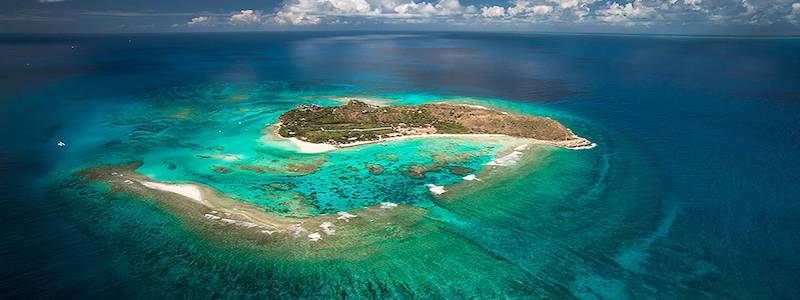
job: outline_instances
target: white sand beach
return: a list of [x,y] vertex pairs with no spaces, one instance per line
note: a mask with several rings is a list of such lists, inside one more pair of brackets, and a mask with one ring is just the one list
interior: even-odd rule
[[196,185],[190,184],[170,184],[153,182],[145,181],[139,181],[142,185],[150,189],[154,189],[164,191],[181,195],[187,197],[196,201],[199,203],[205,204],[204,203],[201,190]]
[[303,141],[296,138],[291,138],[287,139],[296,147],[298,153],[306,153],[310,154],[317,153],[322,153],[331,151],[337,149],[337,147],[333,145],[329,144],[319,143],[312,143]]

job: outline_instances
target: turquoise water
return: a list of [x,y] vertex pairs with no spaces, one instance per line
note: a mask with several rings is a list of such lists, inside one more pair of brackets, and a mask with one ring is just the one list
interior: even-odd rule
[[[193,182],[206,184],[235,198],[261,206],[268,210],[293,215],[284,202],[297,202],[298,196],[306,199],[293,204],[309,208],[299,214],[331,213],[389,202],[427,207],[432,205],[426,184],[447,185],[462,181],[461,177],[478,171],[507,147],[499,141],[460,139],[415,139],[343,149],[327,153],[313,154],[299,153],[296,146],[272,134],[278,116],[290,108],[303,104],[339,105],[341,103],[323,97],[335,98],[341,95],[353,95],[353,90],[329,90],[326,95],[308,95],[280,89],[279,84],[247,85],[190,86],[179,92],[176,88],[144,95],[144,102],[123,107],[125,114],[110,114],[107,120],[99,120],[101,129],[90,129],[86,133],[74,132],[81,136],[110,136],[121,132],[126,140],[102,149],[102,156],[88,159],[95,165],[124,163],[129,160],[144,163],[136,172],[158,180],[176,182]],[[443,97],[395,94],[386,96],[387,101],[398,104],[448,101],[456,101]],[[431,168],[424,177],[406,173],[414,167]],[[380,166],[385,172],[379,176],[369,173],[368,164]],[[456,174],[449,170],[453,167],[468,168],[466,174]],[[78,171],[88,164],[83,162],[64,168]],[[248,99],[230,100],[240,95],[247,95]],[[79,144],[75,148],[92,147]],[[295,166],[312,168],[297,170]],[[78,142],[96,144],[91,140]],[[82,157],[86,153],[74,152]]]
[[[798,292],[800,235],[798,196],[798,78],[800,45],[796,39],[729,39],[431,33],[366,35],[345,33],[226,34],[118,36],[5,36],[0,39],[0,54],[12,59],[0,61],[1,116],[0,171],[2,182],[3,265],[0,297],[93,298],[566,298],[597,299],[792,298]],[[531,148],[516,166],[488,168],[483,165],[508,149],[506,140],[414,139],[313,154],[298,153],[288,142],[270,138],[268,127],[282,112],[301,104],[336,105],[337,96],[381,98],[400,104],[452,101],[556,118],[599,147],[580,151],[540,147]],[[213,239],[150,200],[109,193],[106,186],[86,183],[73,173],[88,167],[142,161],[138,172],[162,181],[201,183],[276,214],[298,216],[324,214],[390,202],[419,207],[334,252],[314,257],[314,247],[298,248],[296,257],[275,254],[270,248],[253,249],[235,238]],[[429,194],[426,184],[444,185],[449,190],[439,197]],[[482,182],[462,181],[466,173],[477,174]],[[381,165],[382,174],[371,174],[367,164]],[[412,167],[427,168],[422,177],[408,172]]]

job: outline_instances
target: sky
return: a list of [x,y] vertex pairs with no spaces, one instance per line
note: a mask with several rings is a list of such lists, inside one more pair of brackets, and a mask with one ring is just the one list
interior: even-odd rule
[[305,30],[457,30],[480,31],[579,32],[738,35],[800,35],[800,0],[235,0],[223,1],[201,0],[188,1],[166,0],[0,0],[0,32],[29,33],[46,33],[171,32]]

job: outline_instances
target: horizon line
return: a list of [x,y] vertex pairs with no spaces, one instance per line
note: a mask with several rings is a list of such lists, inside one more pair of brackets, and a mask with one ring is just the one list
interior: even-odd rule
[[172,35],[195,34],[241,33],[336,33],[359,32],[428,33],[473,33],[506,34],[557,35],[587,35],[610,36],[636,36],[645,37],[650,36],[673,37],[706,37],[711,38],[715,37],[722,38],[800,38],[800,33],[774,34],[708,34],[678,33],[648,33],[577,31],[536,31],[514,30],[464,30],[442,29],[338,29],[334,30],[318,29],[288,30],[241,30],[219,31],[165,31],[155,32],[151,31],[131,32],[25,32],[0,32],[0,35],[37,35],[41,36],[50,35]]

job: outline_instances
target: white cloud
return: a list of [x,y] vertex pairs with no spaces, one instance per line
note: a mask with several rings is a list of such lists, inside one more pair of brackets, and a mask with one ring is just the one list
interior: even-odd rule
[[[533,23],[546,26],[537,27],[557,30],[563,27],[565,31],[571,30],[570,25],[579,24],[579,29],[591,26],[624,25],[655,25],[662,29],[677,26],[701,28],[706,25],[738,25],[757,26],[783,23],[788,26],[764,27],[763,31],[773,28],[786,28],[795,33],[800,29],[796,24],[800,23],[800,0],[505,0],[506,4],[465,5],[461,0],[281,0],[280,4],[274,13],[250,9],[227,13],[207,11],[158,12],[149,10],[135,11],[77,11],[82,16],[116,17],[139,18],[172,17],[170,24],[176,20],[185,20],[180,25],[193,26],[260,25],[268,23],[291,25],[350,24],[413,23],[434,23],[450,25],[475,25],[528,26]],[[69,1],[65,0],[25,0],[44,3]],[[33,20],[36,16],[12,16],[17,19]],[[9,16],[0,14],[0,19],[9,20]]]
[[504,7],[496,6],[493,6],[489,7],[482,7],[481,10],[481,15],[484,17],[491,18],[495,18],[504,17],[505,15],[505,9]]
[[744,9],[745,7],[745,12],[742,14],[746,15],[750,15],[754,13],[756,9],[754,5],[752,4],[747,0],[741,0],[741,4]]
[[164,12],[142,11],[129,11],[109,10],[104,11],[82,11],[78,14],[89,16],[116,17],[128,17],[132,18],[149,17],[185,17],[194,16],[198,13],[182,12]]
[[[441,0],[434,4],[427,2],[409,2],[400,4],[394,7],[394,10],[399,16],[404,17],[427,18],[433,16],[442,16],[461,15],[464,11],[463,7],[458,0]],[[379,16],[392,17],[391,15],[381,14]]]
[[284,11],[282,10],[277,12],[274,18],[274,21],[279,24],[304,25],[314,25],[320,23],[320,18],[316,16],[312,16],[302,12]]
[[207,25],[211,23],[211,18],[207,16],[200,16],[192,18],[188,23],[187,21],[187,25],[192,26],[203,25]]
[[473,6],[462,6],[459,0],[440,0],[436,2],[416,2],[412,0],[289,0],[275,13],[274,22],[281,24],[304,25],[337,22],[342,17],[350,18],[355,17],[367,18],[373,20],[384,20],[388,22],[395,22],[399,19],[403,19],[403,22],[431,22],[435,20],[447,21],[447,16],[459,18],[478,13],[478,9]]
[[513,0],[511,5],[508,9],[508,14],[513,17],[523,17],[529,15],[533,13],[533,7],[537,4],[532,1],[528,0]]
[[[551,22],[566,25],[570,23],[595,24],[647,25],[651,24],[672,25],[700,24],[704,22],[711,24],[749,23],[754,24],[770,24],[776,22],[800,22],[800,14],[793,4],[796,0],[605,0],[510,0],[509,4],[478,7],[464,5],[458,0],[285,0],[284,4],[268,19],[253,11],[244,11],[236,15],[248,15],[249,23],[267,21],[289,25],[308,25],[354,23],[432,23],[461,24],[500,23],[508,25]],[[235,23],[232,15],[230,23]]]
[[381,12],[381,8],[373,8],[373,4],[364,0],[288,0],[276,13],[274,17],[274,21],[279,24],[306,25],[320,24],[324,18],[329,17],[343,16],[347,17],[356,16],[365,16],[374,15]]
[[238,25],[243,25],[261,23],[261,19],[262,17],[261,12],[248,9],[249,10],[242,10],[238,13],[235,13],[230,16],[229,21],[231,24]]
[[644,24],[650,24],[656,16],[656,8],[647,6],[643,2],[642,0],[636,0],[636,1],[622,5],[616,2],[611,3],[605,8],[598,10],[596,13],[599,20],[610,23],[618,23],[627,25]]
[[594,3],[597,0],[547,0],[547,2],[558,4],[559,7],[564,9],[576,7]]
[[684,0],[683,2],[689,9],[694,10],[701,10],[700,4],[702,3],[702,0]]
[[553,12],[553,7],[546,5],[535,5],[537,6],[533,6],[532,10],[534,14],[541,15],[549,14],[549,13]]
[[340,0],[336,1],[327,1],[333,8],[333,9],[341,12],[345,14],[355,13],[358,14],[368,13],[371,9],[371,5],[364,0]]
[[434,15],[438,12],[435,6],[427,2],[418,2],[420,3],[413,2],[407,3],[401,4],[395,7],[394,11],[401,16],[411,16],[409,17],[418,16],[429,16]]
[[790,13],[786,16],[787,20],[791,23],[798,23],[799,20],[800,22],[800,2],[796,3],[792,3],[791,5],[791,9]]
[[463,12],[463,8],[459,0],[441,0],[434,6],[439,10],[440,14],[448,15],[453,14],[459,14]]

